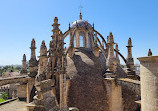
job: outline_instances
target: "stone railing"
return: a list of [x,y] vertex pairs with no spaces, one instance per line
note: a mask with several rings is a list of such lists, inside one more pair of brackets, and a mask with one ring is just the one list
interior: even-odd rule
[[140,81],[126,78],[119,78],[121,79],[117,79],[117,83],[118,85],[123,86],[129,89],[134,92],[138,95],[140,96],[141,95],[140,86]]
[[17,76],[15,77],[1,78],[0,81],[0,86],[1,86],[14,83],[27,83],[29,77],[27,76]]

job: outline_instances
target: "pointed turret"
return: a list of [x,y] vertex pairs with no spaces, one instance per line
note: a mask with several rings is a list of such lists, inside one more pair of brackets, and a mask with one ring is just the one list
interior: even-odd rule
[[35,42],[34,37],[31,42],[31,48],[30,46],[31,52],[31,59],[36,59],[35,51],[36,47],[35,46]]
[[46,71],[47,67],[46,69],[48,60],[47,53],[47,48],[45,44],[45,42],[43,39],[40,49],[39,63],[39,66],[38,73],[36,77],[36,81],[40,82],[41,81],[45,79],[46,79]]
[[148,54],[148,56],[152,56],[152,53],[151,49],[149,49]]
[[107,43],[109,48],[108,49],[108,55],[106,64],[108,68],[108,72],[113,73],[117,72],[116,71],[116,59],[114,55],[114,43],[115,45],[112,32],[110,32],[109,36],[107,38]]
[[60,29],[59,28],[60,24],[58,24],[58,18],[56,16],[54,19],[54,22],[52,26],[53,26],[53,31],[52,29],[53,35],[50,37],[54,38],[55,37],[56,38],[59,34]]
[[47,56],[47,48],[45,44],[45,41],[43,39],[40,49],[40,56]]
[[132,47],[132,41],[130,37],[128,40],[128,45],[126,46],[128,51],[127,54],[127,60],[126,58],[127,62],[126,65],[127,63],[127,72],[129,75],[133,75],[136,73],[132,70],[134,70],[134,60],[132,56],[132,49],[133,45]]
[[24,53],[22,63],[22,69],[20,73],[22,75],[27,74],[27,70],[26,61],[26,55]]
[[33,38],[31,42],[31,48],[30,46],[31,52],[31,56],[29,62],[29,69],[30,71],[29,76],[31,77],[35,77],[37,75],[38,65],[38,61],[36,60],[36,56],[35,52],[36,48],[35,43],[35,39]]

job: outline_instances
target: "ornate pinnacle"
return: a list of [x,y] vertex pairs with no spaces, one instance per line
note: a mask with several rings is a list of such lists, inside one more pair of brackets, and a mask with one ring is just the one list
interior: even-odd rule
[[60,24],[58,24],[58,18],[56,16],[54,19],[54,22],[52,26],[53,26],[53,31],[52,29],[53,35],[51,36],[52,38],[57,35],[58,35],[60,30],[59,27]]
[[33,38],[31,42],[31,46],[30,49],[36,49],[35,44],[35,39]]
[[110,32],[108,37],[107,38],[107,43],[114,43],[113,35],[112,32]]
[[45,44],[45,41],[43,39],[40,49],[40,56],[47,56],[47,48]]
[[151,48],[150,50],[149,48],[148,55],[148,56],[152,56]]
[[132,44],[131,38],[129,38],[128,41],[128,45],[125,47],[133,47]]
[[26,61],[26,55],[24,53],[23,57],[23,61]]

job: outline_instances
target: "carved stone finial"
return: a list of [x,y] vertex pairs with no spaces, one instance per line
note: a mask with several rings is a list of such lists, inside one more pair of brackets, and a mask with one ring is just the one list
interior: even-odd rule
[[58,23],[58,18],[56,16],[54,19],[54,23]]
[[152,56],[152,53],[151,49],[149,49],[148,54],[148,56]]
[[33,38],[31,42],[31,47],[29,48],[33,49],[36,49],[35,44],[35,39]]
[[53,38],[57,36],[58,35],[60,30],[59,27],[60,24],[58,24],[58,18],[56,16],[54,19],[54,22],[52,26],[53,26],[53,31],[52,29],[53,35],[51,37]]
[[23,61],[26,61],[26,55],[24,53],[23,57]]
[[47,48],[45,44],[45,41],[43,39],[40,49],[40,56],[47,56]]
[[132,41],[130,37],[128,40],[128,46],[131,47],[132,47]]
[[26,55],[24,53],[22,63],[22,69],[20,73],[22,75],[27,74],[27,70],[26,61]]
[[107,38],[107,43],[114,43],[113,35],[112,32],[110,32],[108,37]]

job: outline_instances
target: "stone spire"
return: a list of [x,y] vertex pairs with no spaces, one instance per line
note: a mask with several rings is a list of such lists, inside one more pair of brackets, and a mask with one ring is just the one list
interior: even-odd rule
[[35,41],[33,38],[31,42],[31,48],[30,46],[31,52],[31,56],[29,62],[29,69],[30,71],[29,76],[31,77],[35,77],[37,75],[38,65],[38,61],[36,60],[35,49],[36,51]]
[[115,45],[114,41],[113,36],[111,31],[109,35],[107,38],[107,43],[109,47],[108,51],[108,55],[106,65],[107,63],[108,71],[109,71],[113,73],[117,72],[116,71],[116,66],[117,68],[116,63],[116,59],[114,55],[114,43]]
[[22,66],[21,75],[27,74],[27,70],[26,61],[26,55],[25,54],[23,55]]
[[48,60],[47,53],[47,48],[45,44],[45,42],[43,39],[40,49],[39,63],[38,75],[37,73],[36,80],[37,82],[35,83],[37,83],[45,79],[46,79],[46,69]]
[[34,37],[31,42],[31,48],[30,46],[31,52],[31,59],[36,59],[35,52],[36,47],[35,46],[35,42]]
[[43,39],[40,49],[40,56],[47,56],[47,48],[45,44],[45,41]]
[[53,35],[50,37],[55,38],[59,35],[60,28],[59,30],[60,23],[59,25],[58,23],[58,18],[56,16],[54,19],[54,22],[52,26],[53,26],[53,31],[52,29]]
[[134,70],[133,72],[134,68],[134,61],[132,55],[132,46],[133,48],[131,38],[129,38],[128,43],[127,47],[126,45],[128,51],[127,54],[127,59],[126,57],[127,63],[127,70],[128,74],[133,75],[134,75]]
[[149,49],[148,54],[148,56],[152,56],[152,53],[151,49]]
[[[116,51],[116,56],[115,54],[116,58],[116,62],[119,64],[120,64],[120,60],[117,52]],[[117,51],[118,51],[119,51],[118,46],[118,44],[116,44],[115,49]]]

